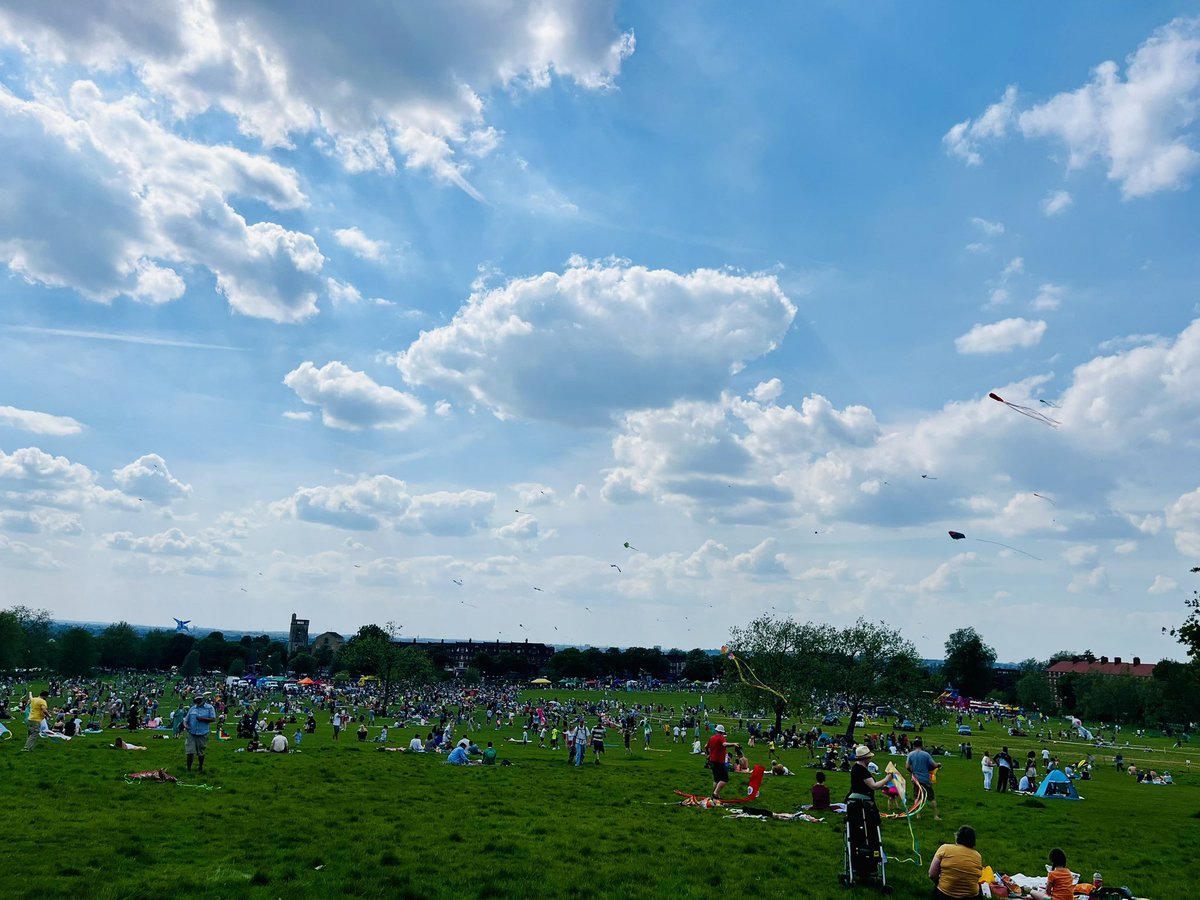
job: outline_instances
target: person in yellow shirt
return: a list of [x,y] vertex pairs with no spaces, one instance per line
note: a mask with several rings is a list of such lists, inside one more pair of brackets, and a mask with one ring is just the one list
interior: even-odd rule
[[29,713],[27,725],[28,735],[24,751],[31,751],[37,745],[42,724],[49,716],[48,691],[43,691],[36,698],[31,695],[29,705]]
[[935,883],[934,900],[948,900],[952,898],[978,897],[980,890],[980,879],[982,872],[982,857],[975,849],[976,837],[974,830],[969,826],[962,826],[957,831],[954,844],[943,844],[936,852],[929,868],[929,877]]

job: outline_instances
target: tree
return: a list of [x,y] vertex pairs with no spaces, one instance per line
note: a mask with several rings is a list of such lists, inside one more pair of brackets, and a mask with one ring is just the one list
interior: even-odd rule
[[58,669],[63,675],[70,677],[78,677],[91,674],[95,666],[97,657],[97,641],[89,631],[80,627],[73,627],[62,633],[58,639],[59,654],[60,658]]
[[687,652],[681,675],[684,679],[695,681],[710,681],[713,677],[712,657],[704,651],[699,649],[694,649]]
[[399,648],[395,654],[393,677],[397,683],[412,686],[432,683],[437,677],[437,672],[430,657],[423,648],[413,645]]
[[872,706],[887,705],[909,715],[925,715],[929,701],[925,671],[915,646],[896,629],[860,618],[850,627],[812,626],[809,676],[815,695],[829,705],[839,701],[847,710],[846,740],[853,744],[855,723],[859,716]]
[[1019,703],[1025,710],[1037,710],[1044,713],[1050,713],[1054,707],[1053,697],[1047,676],[1041,671],[1028,671],[1016,681],[1016,692]]
[[317,671],[318,664],[315,655],[302,651],[293,656],[289,661],[289,666],[292,672],[298,675],[304,675],[311,674]]
[[138,667],[144,670],[160,670],[169,668],[171,664],[167,661],[173,633],[160,629],[150,631],[143,635],[138,655]]
[[[804,698],[811,695],[814,680],[810,667],[811,660],[807,653],[810,645],[805,642],[822,628],[811,623],[802,626],[790,619],[763,615],[749,623],[745,628],[733,628],[729,645],[743,665],[743,677],[730,686],[740,699],[751,708],[765,707],[774,712],[776,729],[781,731],[783,715],[790,709],[798,710],[804,707]],[[756,679],[771,690],[748,683]]]
[[1163,700],[1163,717],[1165,721],[1176,725],[1186,731],[1189,727],[1189,723],[1200,721],[1200,662],[1182,663],[1164,659],[1156,665],[1152,678],[1161,685]]
[[942,669],[944,680],[966,697],[981,698],[986,696],[994,681],[995,650],[984,643],[979,634],[971,627],[955,630],[948,638],[945,644],[946,657]]
[[[399,672],[401,647],[394,643],[394,635],[399,632],[399,625],[389,622],[386,629],[374,624],[361,627],[356,635],[349,640],[338,655],[338,664],[343,665],[352,673],[358,675],[377,675],[383,689],[382,702],[385,710],[388,705],[392,686]],[[424,657],[427,666],[429,657]],[[412,648],[423,654],[419,648]]]
[[138,665],[141,647],[141,640],[137,633],[129,623],[122,621],[108,626],[101,633],[97,641],[99,653],[100,665],[106,668],[132,668]]
[[12,607],[9,611],[15,616],[22,633],[21,648],[21,658],[18,665],[28,668],[47,668],[51,664],[55,648],[53,641],[51,613],[47,610],[35,610],[21,605]]
[[183,660],[179,668],[179,675],[186,678],[196,677],[200,672],[200,655],[197,649],[192,649]]
[[1168,629],[1164,627],[1162,632],[1167,633],[1176,638],[1184,645],[1189,656],[1193,662],[1200,663],[1200,591],[1194,591],[1192,598],[1185,601],[1185,606],[1189,611],[1183,623],[1179,627]]
[[19,619],[14,611],[6,609],[0,612],[0,672],[10,672],[22,666],[24,657],[24,633]]
[[227,671],[227,675],[235,677],[242,677],[245,673],[246,665],[245,661],[242,657],[238,657],[233,659]]

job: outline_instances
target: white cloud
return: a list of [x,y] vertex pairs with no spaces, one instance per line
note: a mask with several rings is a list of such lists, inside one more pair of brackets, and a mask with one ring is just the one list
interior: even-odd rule
[[1024,272],[1024,261],[1023,257],[1015,257],[1005,267],[1001,274],[1001,280],[1005,282],[1009,281],[1012,276],[1020,274]]
[[[1053,138],[1068,148],[1068,167],[1075,170],[1098,158],[1106,164],[1109,179],[1119,183],[1125,198],[1144,196],[1163,190],[1184,188],[1200,161],[1200,154],[1190,145],[1191,131],[1200,97],[1200,18],[1179,18],[1154,32],[1127,60],[1124,79],[1116,62],[1106,61],[1095,67],[1091,81],[1074,91],[1062,92],[1017,114],[1015,88],[1010,86],[999,103],[990,106],[980,118],[956,124],[942,139],[948,153],[976,166],[982,161],[981,144],[1004,137],[1014,120],[1025,138]],[[1066,209],[1061,191],[1044,202],[1043,210],[1050,216]]]
[[1045,216],[1050,217],[1054,217],[1062,214],[1071,206],[1073,199],[1070,193],[1065,190],[1059,190],[1050,191],[1041,203],[1041,208]]
[[37,534],[46,534],[62,536],[76,536],[83,533],[82,521],[78,515],[48,508],[40,508],[29,510],[8,510],[0,511],[0,529],[16,533]]
[[113,479],[126,494],[161,505],[166,505],[174,500],[188,497],[192,492],[192,487],[177,480],[171,474],[164,459],[156,454],[148,454],[119,469],[113,471]]
[[520,483],[513,486],[518,494],[518,504],[522,509],[543,506],[553,505],[555,500],[555,491],[551,486],[538,483]]
[[287,410],[282,413],[282,417],[295,421],[310,421],[313,415],[312,411],[299,411]]
[[532,514],[521,514],[510,523],[494,530],[493,534],[499,538],[515,542],[531,542],[547,535],[541,530],[539,522]]
[[535,90],[549,86],[553,74],[588,90],[610,87],[634,47],[633,34],[618,31],[612,3],[564,6],[527,0],[501,4],[458,0],[428,7],[406,4],[284,9],[270,3],[182,3],[151,10],[121,2],[89,10],[86,24],[41,6],[12,7],[0,12],[0,41],[42,59],[103,73],[126,68],[140,79],[145,90],[170,105],[175,116],[186,119],[217,109],[235,118],[240,131],[271,146],[288,147],[297,136],[308,136],[351,171],[395,172],[397,160],[475,193],[465,177],[470,167],[456,158],[459,151],[478,157],[494,148],[499,134],[484,122],[484,94],[496,88]]
[[175,267],[201,266],[212,272],[218,290],[238,313],[285,322],[300,321],[316,312],[317,276],[325,260],[311,237],[266,220],[249,223],[233,206],[233,195],[274,210],[296,209],[306,204],[295,173],[264,158],[227,146],[209,146],[174,135],[150,117],[146,102],[134,96],[106,102],[96,84],[80,80],[60,100],[41,95],[26,101],[0,86],[0,150],[7,161],[11,190],[0,196],[0,257],[13,272],[31,282],[74,289],[88,299],[106,303],[121,295],[144,303],[162,303],[181,297],[187,285]]
[[990,292],[986,306],[993,307],[1002,305],[1009,300],[1009,292],[1004,288],[996,288]]
[[340,281],[334,278],[328,278],[326,284],[328,293],[335,306],[350,305],[356,304],[363,299],[360,291],[351,284]]
[[1179,497],[1166,513],[1166,525],[1175,530],[1174,543],[1179,552],[1185,556],[1193,559],[1200,558],[1200,487]]
[[360,229],[356,225],[349,228],[335,230],[334,236],[337,243],[349,250],[358,258],[376,262],[382,261],[388,252],[388,245],[386,241],[380,240],[372,240]]
[[1160,595],[1170,593],[1178,589],[1178,582],[1172,578],[1161,575],[1156,575],[1147,592],[1152,595]]
[[956,338],[955,343],[956,350],[961,354],[987,354],[1007,352],[1019,348],[1026,348],[1034,346],[1040,342],[1046,330],[1046,323],[1040,320],[1032,321],[1021,318],[1011,318],[988,324],[977,324],[967,333]]
[[29,447],[16,450],[9,454],[0,449],[0,489],[4,489],[0,497],[8,504],[26,508],[41,507],[76,510],[95,505],[136,508],[137,502],[118,491],[105,488],[97,483],[95,473],[84,465],[73,462],[63,456],[53,456],[38,448]]
[[292,497],[271,504],[270,509],[274,515],[356,531],[373,531],[385,526],[406,533],[444,536],[471,534],[484,528],[495,506],[495,494],[472,490],[411,495],[405,482],[385,475],[360,477],[356,482],[341,485],[299,488]]
[[948,154],[961,158],[969,165],[979,165],[984,161],[979,149],[982,142],[1003,137],[1013,120],[1017,96],[1016,86],[1009,86],[999,101],[989,106],[978,119],[968,119],[953,126],[943,137],[943,144]]
[[82,424],[70,417],[20,409],[10,406],[0,406],[0,427],[12,427],[38,434],[57,436],[68,436],[80,433],[83,428]]
[[1003,224],[999,222],[990,221],[980,217],[973,217],[970,222],[987,236],[992,237],[998,236],[1004,234],[1005,228]]
[[733,564],[736,571],[753,576],[785,576],[789,574],[786,564],[786,556],[779,552],[779,541],[773,538],[767,538],[754,547],[734,557]]
[[475,293],[450,324],[424,333],[394,360],[408,382],[455,393],[490,408],[497,416],[549,420],[577,424],[600,424],[625,410],[664,406],[681,397],[712,397],[719,393],[734,368],[776,349],[796,313],[773,276],[732,274],[702,269],[686,275],[617,263],[586,263],[577,259],[565,272],[515,279],[500,288]]
[[1069,593],[1084,593],[1097,594],[1108,593],[1110,589],[1109,579],[1106,570],[1102,565],[1085,572],[1081,572],[1073,576],[1067,588]]
[[365,428],[407,429],[425,415],[425,406],[414,396],[377,383],[365,373],[352,370],[340,362],[333,361],[318,369],[311,361],[306,361],[283,378],[283,383],[292,389],[303,402],[320,408],[323,422],[327,426],[356,432]]
[[162,533],[141,537],[127,531],[106,534],[103,538],[104,545],[110,549],[159,556],[206,558],[213,556],[235,557],[243,554],[239,545],[222,539],[206,539],[189,535],[178,528],[170,528]]
[[1032,309],[1039,311],[1050,311],[1057,310],[1061,304],[1065,290],[1062,286],[1049,283],[1044,283],[1039,286],[1037,295],[1031,304]]
[[1098,547],[1091,545],[1073,545],[1065,550],[1062,554],[1062,557],[1068,564],[1076,567],[1087,566],[1094,564],[1098,557]]
[[18,541],[14,541],[0,534],[0,560],[3,560],[5,566],[22,569],[49,571],[63,568],[62,564],[47,550]]

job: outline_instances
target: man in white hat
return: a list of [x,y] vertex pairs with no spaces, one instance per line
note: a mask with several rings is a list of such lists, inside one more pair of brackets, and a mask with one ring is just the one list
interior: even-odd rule
[[738,747],[739,745],[727,745],[724,725],[718,724],[715,728],[713,735],[709,738],[706,749],[708,762],[713,775],[714,786],[712,798],[719,801],[720,792],[728,781],[728,746]]

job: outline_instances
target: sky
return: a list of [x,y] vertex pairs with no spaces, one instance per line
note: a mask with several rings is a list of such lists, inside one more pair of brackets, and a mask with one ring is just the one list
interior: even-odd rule
[[404,637],[715,648],[761,613],[846,625],[859,617],[899,627],[924,656],[938,657],[950,631],[974,626],[1002,659],[1044,658],[1060,648],[1151,660],[1183,654],[1162,629],[1182,622],[1200,561],[1200,4],[1183,2],[1021,4],[651,3],[472,0],[402,4],[198,0],[0,3],[0,262],[0,607],[23,602],[66,619],[282,630],[295,611],[317,632],[392,621]]

